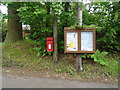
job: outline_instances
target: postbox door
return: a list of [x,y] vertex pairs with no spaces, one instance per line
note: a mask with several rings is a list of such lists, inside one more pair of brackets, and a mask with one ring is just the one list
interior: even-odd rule
[[52,37],[48,37],[46,40],[47,46],[46,44],[46,48],[48,52],[52,52],[53,50],[53,38]]

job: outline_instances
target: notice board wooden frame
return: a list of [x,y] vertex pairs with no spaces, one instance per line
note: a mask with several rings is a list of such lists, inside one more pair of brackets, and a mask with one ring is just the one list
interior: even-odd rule
[[[64,27],[64,53],[95,53],[96,49],[96,32],[94,28],[86,29],[88,30],[77,28],[79,29],[71,29],[68,27]],[[93,51],[81,51],[81,32],[89,32],[87,31],[92,31],[93,33]],[[67,47],[66,40],[67,32],[77,32],[78,34],[78,51],[67,51]]]

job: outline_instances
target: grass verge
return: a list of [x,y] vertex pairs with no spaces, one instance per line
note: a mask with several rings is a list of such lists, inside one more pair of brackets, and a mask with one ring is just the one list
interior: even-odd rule
[[106,57],[108,61],[108,66],[102,66],[96,63],[94,63],[92,59],[83,59],[83,66],[84,70],[80,72],[76,72],[75,68],[75,64],[76,58],[73,54],[60,54],[59,57],[59,63],[57,64],[53,64],[52,56],[37,56],[36,57],[37,53],[33,48],[34,48],[39,45],[38,44],[31,40],[22,40],[24,41],[20,41],[13,43],[3,43],[2,54],[2,63],[3,67],[17,67],[25,69],[23,68],[28,68],[28,70],[41,71],[50,71],[58,74],[65,73],[71,78],[78,79],[76,80],[83,78],[81,79],[90,80],[96,80],[100,81],[102,80],[108,82],[118,81],[118,62],[120,58],[120,56],[118,55],[111,54]]

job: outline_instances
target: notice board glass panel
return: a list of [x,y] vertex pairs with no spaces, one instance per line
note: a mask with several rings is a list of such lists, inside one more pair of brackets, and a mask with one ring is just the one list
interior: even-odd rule
[[81,51],[93,51],[93,32],[91,31],[82,31],[81,34]]
[[67,46],[66,50],[69,51],[78,51],[78,32],[67,32],[66,35],[66,45],[67,43],[66,47]]

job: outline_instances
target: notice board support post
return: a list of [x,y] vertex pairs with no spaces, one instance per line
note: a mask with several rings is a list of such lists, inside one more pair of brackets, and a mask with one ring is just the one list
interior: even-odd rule
[[[83,70],[82,65],[82,54],[80,54],[78,53],[76,57],[76,69],[78,72],[82,70]],[[82,1],[81,4],[78,2],[78,10],[77,8],[78,12],[77,10],[78,20],[78,25],[82,26],[82,11],[81,6],[82,8]]]
[[79,73],[80,70],[83,70],[82,65],[82,54],[77,54],[76,61],[76,69]]

